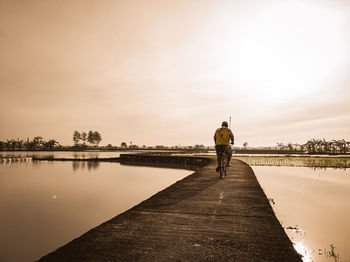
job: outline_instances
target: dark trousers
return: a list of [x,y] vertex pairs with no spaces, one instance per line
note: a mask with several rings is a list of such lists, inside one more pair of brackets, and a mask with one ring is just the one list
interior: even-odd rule
[[218,163],[218,167],[220,165],[219,160],[220,157],[225,153],[226,153],[227,159],[227,164],[229,164],[232,157],[232,150],[231,146],[227,145],[217,145],[215,146]]

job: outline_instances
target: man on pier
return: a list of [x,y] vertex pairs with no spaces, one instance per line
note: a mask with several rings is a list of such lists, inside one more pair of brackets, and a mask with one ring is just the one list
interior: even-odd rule
[[[230,162],[232,155],[232,149],[230,145],[230,141],[232,146],[234,143],[234,136],[232,132],[228,127],[228,125],[227,121],[223,121],[222,123],[222,127],[217,129],[214,135],[215,147],[217,156],[224,153],[225,151],[227,154],[227,166],[230,166]],[[218,161],[218,166],[216,169],[217,173],[219,171],[220,167],[219,158]]]

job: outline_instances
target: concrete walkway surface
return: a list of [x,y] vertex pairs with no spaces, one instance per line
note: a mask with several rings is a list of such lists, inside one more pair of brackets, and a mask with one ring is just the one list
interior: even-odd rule
[[38,260],[40,261],[142,261],[273,261],[301,261],[301,257],[296,252],[274,213],[250,166],[241,161],[233,159],[227,176],[222,181],[216,171],[214,161],[127,211],[96,227],[62,247]]

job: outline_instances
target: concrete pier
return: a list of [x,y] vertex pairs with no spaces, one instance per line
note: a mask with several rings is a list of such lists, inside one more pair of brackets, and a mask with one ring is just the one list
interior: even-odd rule
[[223,180],[219,178],[214,161],[199,169],[189,176],[174,184],[125,212],[96,227],[53,252],[43,257],[38,261],[177,261],[297,261],[301,261],[301,257],[297,254],[274,213],[250,166],[239,160],[232,160],[228,174]]

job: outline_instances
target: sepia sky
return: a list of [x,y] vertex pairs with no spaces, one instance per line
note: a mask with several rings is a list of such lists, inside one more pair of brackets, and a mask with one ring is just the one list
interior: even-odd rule
[[102,144],[120,145],[123,141],[141,145],[192,145],[197,144],[212,145],[214,130],[232,115],[232,128],[238,146],[246,142],[252,146],[274,145],[278,142],[306,142],[309,138],[350,139],[350,1],[326,0],[291,1],[279,0],[200,0],[104,0],[100,1],[36,0],[0,0],[0,139],[17,138],[24,139],[39,135],[45,139],[54,138],[64,145],[72,144],[73,130],[98,130],[102,135]]

